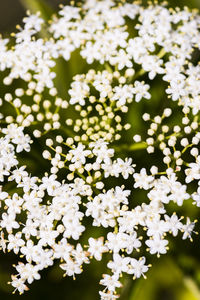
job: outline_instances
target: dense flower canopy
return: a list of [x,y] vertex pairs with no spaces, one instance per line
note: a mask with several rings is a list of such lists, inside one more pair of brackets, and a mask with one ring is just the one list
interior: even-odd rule
[[[0,38],[0,67],[6,92],[0,97],[0,190],[1,212],[0,222],[1,232],[0,245],[3,252],[12,251],[21,258],[16,268],[16,275],[12,275],[11,285],[21,293],[28,289],[27,285],[40,278],[40,271],[59,261],[64,274],[75,278],[93,258],[100,261],[105,254],[110,257],[100,283],[103,287],[100,296],[102,300],[118,298],[118,290],[121,286],[120,278],[122,273],[130,274],[134,278],[145,277],[150,266],[146,256],[146,249],[150,254],[160,256],[169,250],[168,236],[182,235],[182,239],[192,239],[196,220],[191,220],[189,216],[179,216],[176,210],[187,202],[200,208],[200,157],[199,153],[200,133],[199,129],[200,91],[200,66],[195,60],[195,53],[200,47],[200,17],[196,11],[171,9],[165,5],[151,4],[145,8],[138,3],[86,0],[82,7],[62,6],[59,12],[46,24],[39,14],[28,14],[23,21],[24,25],[8,39]],[[84,72],[70,79],[71,84],[65,98],[60,94],[58,65],[60,60],[69,61],[76,50],[86,65]],[[153,105],[152,83],[159,78],[163,83],[166,99],[160,99],[161,114],[155,115],[137,110],[139,102],[148,102]],[[150,168],[137,162],[132,155],[124,157],[128,146],[130,153],[139,149],[147,153],[149,157],[158,150],[162,158],[157,165],[153,163]],[[134,104],[135,115],[150,125],[146,133],[137,133],[126,120],[129,109]],[[30,154],[30,160],[36,161],[31,154],[34,147],[39,148],[37,162],[47,161],[44,174],[35,174],[29,165],[24,165],[22,157]],[[103,234],[98,237],[84,235],[92,227],[104,228]],[[122,143],[124,132],[128,130],[133,137],[129,144]],[[134,199],[134,193],[139,189],[144,190],[144,199]],[[174,213],[169,212],[168,205],[174,201]],[[169,124],[168,119],[174,115],[180,118]],[[41,33],[44,26],[47,32],[45,37]],[[64,70],[67,78],[69,70]],[[76,117],[72,117],[72,110]]]

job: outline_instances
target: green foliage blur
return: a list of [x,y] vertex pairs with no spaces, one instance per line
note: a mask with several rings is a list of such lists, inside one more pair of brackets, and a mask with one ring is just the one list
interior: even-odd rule
[[[147,274],[147,279],[141,279],[134,281],[129,277],[125,277],[123,281],[124,288],[121,292],[120,300],[200,300],[200,244],[198,236],[194,236],[194,242],[182,241],[181,238],[173,239],[170,244],[170,250],[167,255],[158,259],[155,257],[151,257],[151,262],[153,266]],[[93,260],[91,264],[84,266],[84,271],[74,280],[71,278],[63,277],[61,269],[56,264],[52,267],[42,272],[42,277],[40,281],[35,281],[30,287],[31,290],[20,296],[16,294],[12,295],[12,288],[6,283],[10,280],[10,276],[14,271],[12,265],[17,263],[18,260],[14,254],[10,253],[1,253],[0,260],[0,300],[47,300],[53,300],[57,299],[64,300],[94,300],[99,299],[98,292],[99,286],[99,282],[103,273],[106,273],[106,264],[107,258],[100,262]],[[133,125],[133,130],[131,134],[127,133],[123,138],[124,142],[130,142],[132,134],[141,133],[146,130],[142,124],[140,116],[147,110],[154,114],[159,113],[160,108],[160,101],[164,93],[161,88],[158,92],[158,82],[155,81],[152,89],[154,105],[150,104],[137,104],[137,115],[135,115],[135,109],[133,104],[127,116],[127,121]],[[77,50],[69,62],[59,61],[56,70],[58,75],[56,84],[62,97],[66,97],[67,92],[73,75],[86,71],[86,63],[81,59]],[[54,11],[52,6],[48,0],[20,0],[25,8],[34,12],[40,9],[42,17],[48,20]],[[188,6],[191,8],[200,8],[200,0],[169,0],[169,6],[173,7],[180,6],[178,7]],[[27,164],[35,172],[44,172],[46,167],[43,163],[42,168],[39,161],[35,165],[28,157],[23,157],[23,164]],[[142,155],[142,165],[148,164],[148,157],[142,152],[136,152],[132,153],[123,153],[127,156],[133,156],[139,163]],[[183,213],[185,212],[193,218],[199,219],[199,214],[197,208],[185,205]],[[88,232],[88,236],[98,236],[100,229],[93,228]],[[138,198],[142,203],[144,195],[139,191],[134,197],[133,201]],[[158,160],[156,153],[152,159]],[[62,0],[61,3],[65,4],[70,2]],[[47,32],[43,31],[41,35],[45,36]],[[197,231],[200,231],[200,227],[197,223]],[[37,159],[37,149],[35,149],[35,156]],[[6,92],[1,89],[3,95]],[[72,117],[76,117],[72,112]],[[144,5],[148,2],[143,1]],[[132,187],[130,182],[130,188]]]

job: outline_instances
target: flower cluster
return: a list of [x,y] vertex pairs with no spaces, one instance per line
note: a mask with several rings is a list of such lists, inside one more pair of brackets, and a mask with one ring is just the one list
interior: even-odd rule
[[[188,202],[200,208],[200,155],[199,151],[200,135],[200,65],[195,62],[195,51],[199,50],[200,16],[194,11],[169,9],[163,5],[151,4],[146,8],[137,3],[116,3],[111,0],[86,0],[82,7],[62,6],[59,13],[49,21],[48,35],[44,38],[41,33],[45,22],[38,14],[28,14],[22,27],[18,26],[18,32],[12,34],[10,39],[0,39],[0,69],[3,75],[4,88],[0,100],[0,200],[1,207],[0,228],[0,246],[3,252],[12,251],[21,258],[12,277],[11,285],[21,293],[28,289],[27,285],[40,278],[40,272],[58,261],[65,275],[75,277],[83,271],[84,264],[90,263],[93,258],[100,262],[103,255],[108,258],[107,271],[99,282],[103,287],[100,296],[102,300],[118,299],[118,290],[122,285],[120,281],[122,273],[130,274],[135,279],[145,275],[151,265],[147,262],[150,256],[145,252],[159,256],[169,250],[169,236],[182,235],[183,240],[192,238],[196,221],[189,216],[179,216],[178,209]],[[56,80],[61,75],[58,71],[59,60],[69,61],[76,49],[79,57],[87,66],[84,71],[72,77],[70,87],[64,99]],[[153,116],[147,111],[141,113],[141,102],[154,107],[152,87],[157,79],[163,82],[162,113]],[[139,163],[133,154],[137,149],[149,156],[159,153],[160,160],[148,167]],[[135,115],[143,120],[146,131],[136,132],[128,121],[129,111],[134,108]],[[26,151],[35,164],[42,162],[45,167],[37,172],[22,160]],[[104,234],[98,237],[90,236],[85,243],[84,234],[93,227],[102,227]],[[136,194],[142,188],[144,197],[138,204]],[[132,140],[124,143],[124,133],[127,129]],[[171,201],[178,210],[171,212],[170,207]],[[37,158],[30,156],[36,147]]]

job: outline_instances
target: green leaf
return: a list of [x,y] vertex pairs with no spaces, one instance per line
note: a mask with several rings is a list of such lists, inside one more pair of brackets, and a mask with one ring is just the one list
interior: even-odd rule
[[160,261],[155,262],[154,266],[150,270],[147,275],[147,280],[141,279],[136,281],[130,295],[129,300],[142,300],[146,299],[151,300],[172,299],[177,300],[200,300],[200,290],[195,281],[190,277],[186,277],[175,261],[168,257],[164,257],[159,259]]
[[134,283],[134,287],[128,300],[142,300],[146,299],[151,300],[159,300],[161,299],[160,295],[165,294],[166,299],[173,299],[180,300],[176,297],[177,291],[184,289],[185,291],[185,287],[183,283],[183,275],[181,271],[174,261],[169,258],[164,257],[159,259],[161,261],[156,261],[152,267],[147,274],[147,278],[146,280],[142,278]]
[[47,4],[45,0],[20,0],[21,4],[28,10],[29,10],[33,13],[40,11],[42,19],[49,20],[51,16],[54,12],[52,8],[49,4]]
[[185,291],[184,289],[181,291],[180,292],[178,300],[189,300],[187,299],[194,300],[199,300],[200,298],[200,291],[198,287],[193,279],[189,277],[185,277],[183,281],[185,286]]

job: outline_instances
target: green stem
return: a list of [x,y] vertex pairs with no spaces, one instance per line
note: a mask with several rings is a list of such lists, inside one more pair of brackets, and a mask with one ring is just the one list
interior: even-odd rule
[[106,69],[109,73],[113,73],[113,70],[111,66],[107,63],[105,63],[105,67]]
[[129,81],[129,82],[134,81],[139,77],[145,74],[147,71],[143,69],[142,69],[136,73]]
[[67,135],[68,136],[73,138],[75,136],[74,132],[69,129],[65,127],[61,126],[60,129],[64,131]]
[[189,144],[189,145],[185,147],[182,151],[182,154],[186,152],[187,149],[193,146],[193,144]]
[[133,152],[131,151],[135,151],[145,149],[147,148],[147,143],[145,142],[140,142],[142,143],[137,143],[129,145],[130,144],[125,144],[118,146],[114,146],[112,147],[116,150],[115,151],[119,152],[123,150]]
[[15,110],[18,116],[20,115],[20,112],[18,108],[16,107],[15,106],[12,102],[9,102],[13,107]]
[[161,58],[165,56],[166,52],[164,48],[163,47],[157,55],[160,59]]

